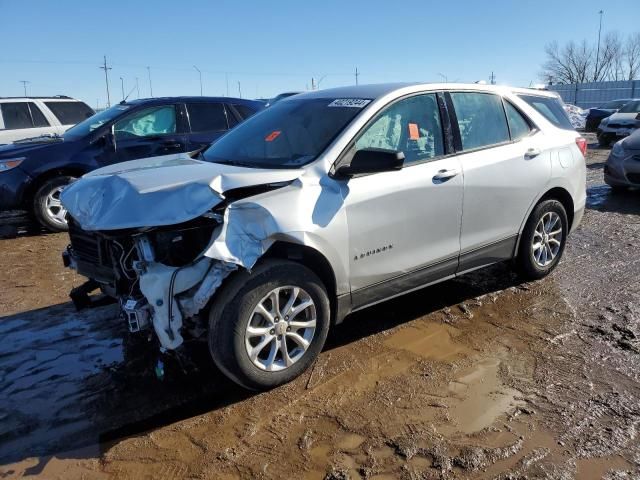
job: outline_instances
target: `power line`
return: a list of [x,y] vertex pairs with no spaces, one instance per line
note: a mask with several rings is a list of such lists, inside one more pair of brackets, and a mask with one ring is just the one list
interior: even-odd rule
[[107,108],[111,107],[110,106],[110,98],[109,85],[108,74],[108,70],[111,70],[112,68],[107,66],[107,64],[106,55],[103,57],[104,61],[103,65],[99,67],[99,68],[104,70],[105,76],[106,87],[107,97]]

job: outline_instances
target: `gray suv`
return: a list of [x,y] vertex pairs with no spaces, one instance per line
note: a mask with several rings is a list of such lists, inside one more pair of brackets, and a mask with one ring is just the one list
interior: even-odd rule
[[237,383],[252,389],[267,389],[289,381],[307,370],[322,349],[330,326],[340,322],[350,313],[414,290],[501,261],[513,259],[525,279],[538,279],[550,273],[560,261],[568,234],[579,224],[585,205],[585,140],[574,131],[557,98],[544,92],[493,86],[453,84],[382,84],[316,91],[283,99],[226,134],[200,155],[181,154],[122,163],[91,172],[64,190],[62,200],[70,215],[70,245],[64,256],[67,264],[90,279],[83,292],[96,287],[118,299],[131,332],[153,329],[161,350],[180,352],[184,337],[197,320],[205,320],[211,354],[218,367]]

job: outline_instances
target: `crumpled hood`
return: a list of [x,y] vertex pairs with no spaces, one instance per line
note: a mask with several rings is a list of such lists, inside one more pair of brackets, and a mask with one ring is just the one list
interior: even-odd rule
[[171,225],[182,223],[204,214],[224,199],[224,192],[232,189],[294,180],[302,174],[302,170],[257,169],[205,162],[193,159],[186,154],[178,154],[137,160],[116,164],[93,171],[67,187],[61,195],[62,203],[74,219],[84,230],[111,230]]

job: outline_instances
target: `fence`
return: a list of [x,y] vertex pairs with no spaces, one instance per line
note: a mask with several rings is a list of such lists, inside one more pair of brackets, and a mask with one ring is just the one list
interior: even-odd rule
[[612,100],[619,99],[640,97],[640,80],[632,81],[617,81],[595,82],[575,84],[557,85],[547,86],[548,90],[554,91],[560,94],[564,102],[579,106],[584,109],[599,106],[603,103]]

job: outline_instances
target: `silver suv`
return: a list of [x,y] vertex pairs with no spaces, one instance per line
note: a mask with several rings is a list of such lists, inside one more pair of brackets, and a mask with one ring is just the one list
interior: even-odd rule
[[131,332],[153,328],[162,351],[180,352],[184,339],[200,319],[205,321],[211,355],[221,370],[238,383],[250,389],[267,389],[289,381],[307,370],[322,349],[331,325],[341,322],[348,314],[393,297],[511,258],[526,280],[547,276],[559,264],[569,232],[579,224],[585,205],[585,140],[574,131],[557,97],[544,92],[493,86],[452,84],[384,84],[315,91],[282,100],[223,136],[203,153],[136,160],[93,171],[64,190],[62,200],[70,215],[70,246],[64,255],[67,264],[92,280],[73,296],[80,303],[83,293],[96,287],[118,299]]

